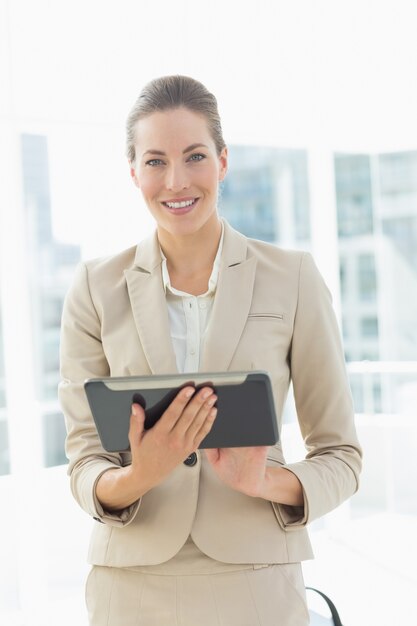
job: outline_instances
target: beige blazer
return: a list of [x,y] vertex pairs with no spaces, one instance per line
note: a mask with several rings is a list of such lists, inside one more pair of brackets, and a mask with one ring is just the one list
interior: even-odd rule
[[246,496],[225,486],[215,475],[202,452],[197,451],[198,463],[192,467],[181,463],[167,479],[119,514],[104,511],[95,497],[95,483],[104,470],[129,464],[130,453],[112,454],[102,448],[83,389],[83,381],[89,377],[177,373],[161,274],[161,258],[156,233],[138,245],[112,257],[80,263],[65,301],[62,320],[60,401],[65,416],[68,434],[66,444],[72,493],[82,508],[97,520],[91,538],[88,561],[94,564],[120,567],[161,563],[171,558],[180,550],[190,533],[197,546],[211,558],[230,563],[254,563],[291,562],[311,558],[312,552],[306,529],[308,523],[335,508],[357,490],[361,463],[361,449],[355,432],[353,406],[345,368],[342,346],[329,292],[309,253],[282,250],[270,244],[247,238],[235,230],[224,220],[225,232],[218,284],[199,371],[267,370],[271,376],[279,430],[284,402],[292,379],[299,423],[307,451],[305,460],[286,465],[281,444],[270,448],[267,463],[282,465],[297,475],[304,489],[305,510]]

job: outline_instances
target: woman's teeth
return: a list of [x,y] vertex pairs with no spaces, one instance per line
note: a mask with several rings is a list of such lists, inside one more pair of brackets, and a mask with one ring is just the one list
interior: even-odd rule
[[194,203],[196,199],[191,200],[182,202],[165,202],[164,204],[170,208],[184,208],[193,204],[195,204]]

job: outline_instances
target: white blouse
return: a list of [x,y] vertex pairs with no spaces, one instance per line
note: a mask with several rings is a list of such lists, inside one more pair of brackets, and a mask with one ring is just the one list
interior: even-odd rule
[[222,232],[217,252],[208,284],[208,289],[204,294],[196,296],[174,288],[171,284],[165,256],[161,248],[161,254],[163,259],[162,266],[162,276],[167,302],[171,336],[179,372],[198,372],[205,335],[214,299],[218,278],[221,254],[223,244],[224,228],[222,222]]

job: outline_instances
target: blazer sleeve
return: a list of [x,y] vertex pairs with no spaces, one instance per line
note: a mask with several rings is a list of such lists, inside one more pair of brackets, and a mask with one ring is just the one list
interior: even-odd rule
[[301,259],[298,298],[290,354],[290,367],[298,419],[307,452],[305,460],[284,466],[296,475],[302,484],[304,495],[304,507],[294,507],[278,504],[273,504],[280,523],[286,530],[297,529],[331,511],[357,491],[362,463],[362,450],[357,438],[354,421],[354,409],[346,369],[340,332],[332,305],[332,297],[310,254],[306,252]]
[[87,265],[80,263],[77,267],[74,279],[64,301],[61,328],[60,355],[60,370],[61,378],[58,390],[59,399],[65,418],[67,433],[65,445],[66,454],[69,460],[68,473],[70,477],[71,490],[77,502],[84,510],[98,521],[115,526],[123,526],[132,521],[140,505],[140,500],[120,512],[109,512],[104,510],[97,498],[95,492],[96,483],[103,472],[123,466],[121,455],[105,451],[101,444],[87,400],[83,384],[87,377],[109,376],[109,366],[103,350],[101,338],[101,323],[90,294]]

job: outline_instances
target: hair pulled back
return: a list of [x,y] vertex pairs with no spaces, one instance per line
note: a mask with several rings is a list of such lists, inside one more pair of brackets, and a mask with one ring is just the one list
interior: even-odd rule
[[132,165],[135,161],[135,129],[137,122],[153,113],[180,108],[185,108],[191,111],[202,115],[206,118],[210,134],[215,144],[218,157],[226,144],[223,138],[220,118],[216,98],[202,83],[190,77],[182,75],[170,75],[156,78],[145,85],[130,112],[126,124],[126,154]]

